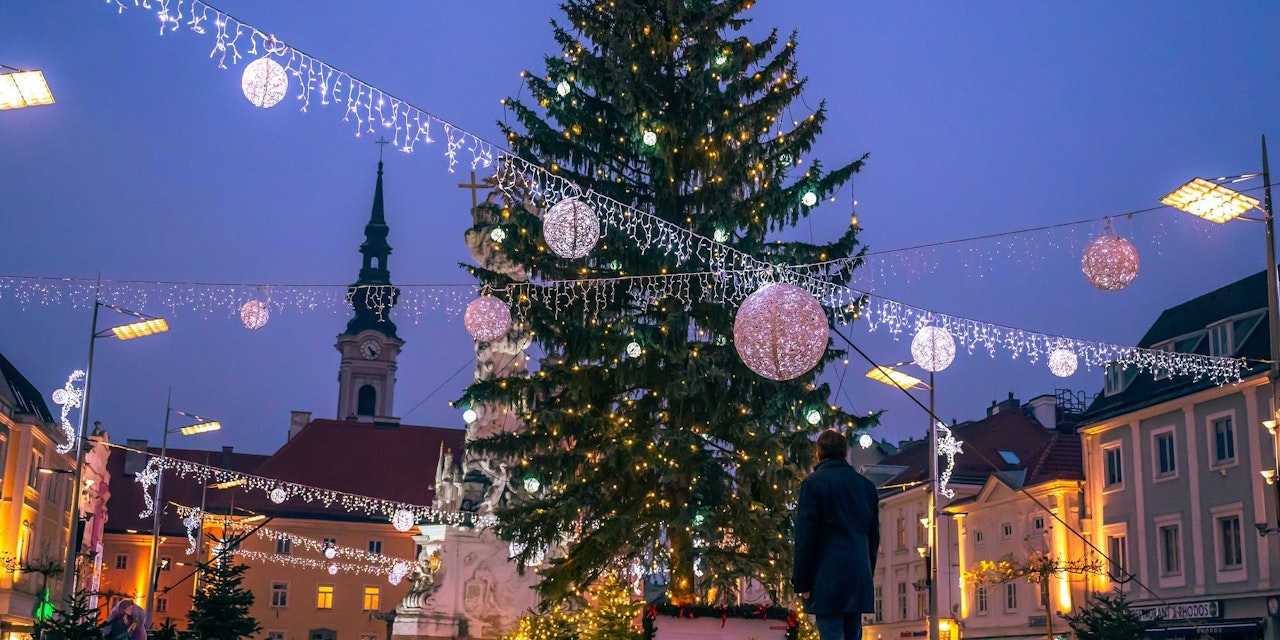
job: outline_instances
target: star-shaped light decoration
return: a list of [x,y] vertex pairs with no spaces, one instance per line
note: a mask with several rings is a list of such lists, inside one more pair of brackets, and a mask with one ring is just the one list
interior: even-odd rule
[[962,453],[961,447],[963,442],[956,439],[949,428],[941,422],[937,422],[936,428],[940,431],[945,432],[945,435],[937,439],[937,455],[946,457],[947,463],[946,468],[940,473],[938,492],[949,499],[955,497],[955,492],[947,486],[955,465],[955,456]]

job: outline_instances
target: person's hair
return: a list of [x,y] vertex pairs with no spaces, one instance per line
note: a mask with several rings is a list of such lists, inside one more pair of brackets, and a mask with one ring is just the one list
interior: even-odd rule
[[822,432],[817,439],[817,456],[819,461],[830,459],[844,458],[847,454],[848,446],[845,435],[833,429],[829,429]]

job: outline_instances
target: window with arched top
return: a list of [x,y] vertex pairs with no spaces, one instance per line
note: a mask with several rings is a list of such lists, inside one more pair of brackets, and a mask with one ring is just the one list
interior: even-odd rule
[[376,411],[376,402],[377,390],[371,385],[365,384],[358,390],[357,405],[357,415],[364,416],[374,416]]

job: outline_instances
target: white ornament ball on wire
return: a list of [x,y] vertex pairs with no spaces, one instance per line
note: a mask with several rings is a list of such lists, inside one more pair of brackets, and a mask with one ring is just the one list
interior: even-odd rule
[[267,57],[263,57],[251,62],[246,66],[242,75],[242,90],[246,98],[256,106],[263,108],[269,108],[279,103],[283,98],[288,87],[288,77],[283,67],[277,62]]
[[911,348],[911,353],[916,364],[926,371],[937,372],[944,370],[953,362],[956,352],[956,345],[953,337],[946,329],[934,326],[925,326],[918,331],[912,341]]
[[287,498],[287,492],[281,487],[276,487],[271,490],[269,497],[272,502],[276,504],[282,504]]
[[339,569],[337,564],[332,563],[328,565],[327,571],[331,575],[336,575]]
[[1082,270],[1090,282],[1097,288],[1107,291],[1118,291],[1129,285],[1137,277],[1139,266],[1139,257],[1136,248],[1127,240],[1117,235],[1107,234],[1093,240],[1085,249],[1082,260]]
[[583,258],[593,249],[600,237],[600,223],[598,215],[590,205],[576,198],[565,198],[552,207],[545,216],[543,222],[543,235],[548,247],[558,256],[569,259]]
[[1078,357],[1072,350],[1065,348],[1058,348],[1051,351],[1048,361],[1049,370],[1056,376],[1061,377],[1068,377],[1072,375],[1076,372],[1078,364]]
[[464,325],[469,334],[478,342],[491,342],[504,336],[510,331],[512,324],[512,318],[510,309],[506,303],[497,297],[485,295],[478,298],[469,303],[464,314]]
[[269,307],[265,302],[257,300],[249,300],[243,304],[240,310],[240,317],[244,326],[250,330],[256,330],[261,328],[267,324],[270,316]]
[[337,555],[337,550],[335,546],[331,545],[326,545],[324,551],[324,556],[328,559],[334,559]]
[[782,283],[773,283],[764,286],[748,297],[739,308],[734,323],[735,348],[745,365],[760,376],[778,381],[794,379],[809,371],[819,362],[827,347],[829,332],[826,316],[816,299],[806,291],[794,285]]
[[466,424],[470,424],[476,421],[478,417],[478,413],[474,409],[469,407],[463,411],[462,416],[463,419]]
[[397,531],[404,532],[408,531],[412,528],[416,521],[413,513],[406,509],[399,509],[394,512],[391,520],[394,527]]

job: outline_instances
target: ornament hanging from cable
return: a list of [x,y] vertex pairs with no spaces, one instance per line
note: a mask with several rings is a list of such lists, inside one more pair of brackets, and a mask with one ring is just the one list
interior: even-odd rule
[[256,106],[263,108],[269,108],[274,106],[282,100],[288,87],[288,77],[283,67],[277,62],[268,57],[263,57],[252,62],[247,65],[242,75],[242,90],[246,98]]
[[1078,357],[1074,352],[1066,348],[1057,348],[1051,352],[1048,361],[1049,370],[1056,376],[1061,377],[1068,377],[1074,374],[1077,369],[1078,363]]
[[766,284],[747,298],[738,309],[734,324],[735,347],[742,361],[755,373],[769,379],[780,381],[793,379],[802,375],[817,365],[825,351],[829,337],[827,320],[819,303],[809,293],[794,285],[782,283]]
[[912,340],[911,353],[916,364],[927,371],[938,372],[947,368],[953,361],[956,354],[956,345],[953,337],[945,328],[934,326],[925,326],[920,329]]
[[412,528],[416,520],[413,513],[406,509],[399,509],[392,515],[392,524],[397,531],[406,532]]
[[244,326],[250,330],[256,330],[262,328],[268,322],[270,315],[269,307],[266,302],[254,299],[246,302],[240,307],[240,317]]
[[560,201],[549,210],[543,221],[543,234],[546,244],[554,253],[563,258],[574,259],[584,257],[593,249],[600,237],[600,219],[592,207],[579,199],[570,197]]
[[280,487],[276,487],[269,492],[269,497],[272,502],[276,504],[281,504],[287,499],[288,495],[284,488]]
[[510,310],[507,304],[499,298],[489,295],[483,295],[468,304],[464,314],[464,325],[469,334],[478,342],[491,342],[504,336],[510,331],[512,324],[512,318]]
[[1107,219],[1104,234],[1091,242],[1085,249],[1082,260],[1082,270],[1090,282],[1096,287],[1105,291],[1118,291],[1129,285],[1138,276],[1139,258],[1136,248],[1126,239],[1117,235],[1112,231],[1110,219]]

